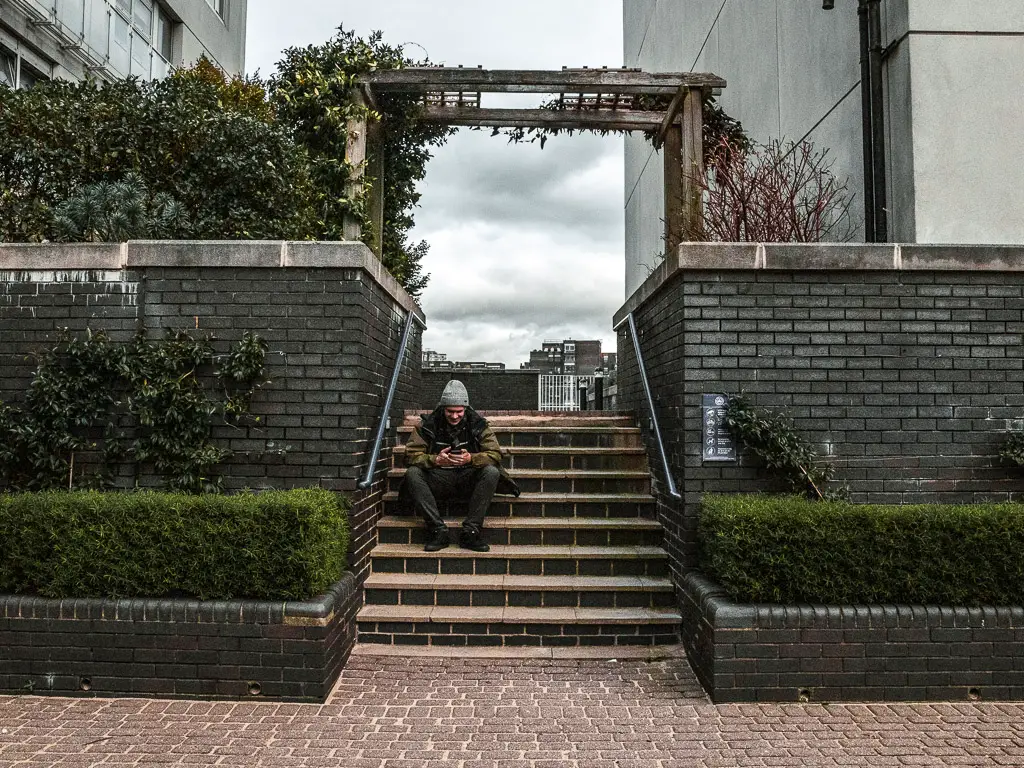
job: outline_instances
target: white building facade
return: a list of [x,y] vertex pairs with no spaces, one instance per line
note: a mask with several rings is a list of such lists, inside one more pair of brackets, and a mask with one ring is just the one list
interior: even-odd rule
[[[894,242],[1024,244],[1024,47],[1024,0],[881,0],[883,105],[888,239]],[[652,71],[711,71],[729,81],[718,101],[758,142],[774,137],[812,141],[818,150],[828,148],[837,177],[846,179],[854,200],[851,212],[856,223],[864,220],[861,81],[858,0],[834,0],[834,9],[824,11],[821,0],[623,0],[625,65]],[[663,216],[662,161],[650,143],[637,135],[626,138],[625,210],[626,224],[626,296],[630,296],[661,257]]]
[[244,73],[247,0],[0,0],[0,82],[13,87],[28,87],[40,79],[82,80],[88,77],[110,80],[134,76],[147,80],[165,77],[172,67],[192,65],[204,54],[228,74]]

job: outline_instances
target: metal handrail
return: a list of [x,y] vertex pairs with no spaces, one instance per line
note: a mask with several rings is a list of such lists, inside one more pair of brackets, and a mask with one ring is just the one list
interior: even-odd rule
[[628,323],[630,334],[632,338],[642,385],[645,393],[650,415],[651,423],[659,452],[661,457],[669,494],[675,498],[681,498],[669,469],[668,461],[662,439],[651,391],[641,350],[633,313],[631,312],[614,327],[613,331],[617,333],[619,329],[624,323]]
[[373,476],[379,456],[384,434],[387,428],[388,417],[394,397],[400,373],[402,362],[405,356],[412,324],[416,323],[422,328],[426,328],[425,324],[411,309],[407,315],[389,387],[380,418],[370,460],[364,478],[356,485],[360,490],[364,490],[371,485]]

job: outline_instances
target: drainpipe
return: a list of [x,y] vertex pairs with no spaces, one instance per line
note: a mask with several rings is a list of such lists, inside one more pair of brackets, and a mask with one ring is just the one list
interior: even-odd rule
[[884,242],[888,241],[886,159],[885,150],[885,132],[882,65],[883,53],[880,14],[880,0],[868,0],[870,81],[871,85],[872,154],[874,167],[873,172],[875,229],[874,242]]
[[[883,55],[880,15],[880,0],[859,0],[858,10],[860,39],[860,50],[864,187],[865,235],[866,242],[886,242],[888,238],[884,116],[882,65]],[[834,10],[834,0],[823,0],[822,7],[826,10]]]
[[871,84],[869,17],[866,0],[860,0],[858,9],[860,41],[861,94],[862,100],[862,133],[863,155],[865,236],[866,242],[874,242],[876,229],[873,138],[872,103]]

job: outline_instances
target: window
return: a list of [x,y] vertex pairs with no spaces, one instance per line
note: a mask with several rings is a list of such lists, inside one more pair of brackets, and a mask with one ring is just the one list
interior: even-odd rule
[[20,69],[19,88],[25,89],[30,88],[35,85],[38,81],[44,79],[42,75],[28,67],[27,68],[22,60]]
[[172,56],[172,42],[173,26],[171,20],[164,10],[158,6],[156,10],[156,31],[153,42],[156,50],[165,61],[170,61]]
[[136,30],[141,33],[148,39],[151,37],[153,28],[153,7],[152,0],[134,0],[133,5],[133,25]]
[[148,43],[139,33],[135,32],[133,36],[131,55],[131,74],[144,79],[149,79],[151,69],[150,65],[152,50]]
[[0,84],[13,88],[30,88],[39,81],[48,79],[48,75],[26,62],[25,58],[16,46],[13,50],[0,46]]
[[6,50],[0,47],[0,83],[14,89],[17,84],[17,56],[13,53]]
[[130,57],[131,35],[129,22],[118,13],[112,13],[111,18],[111,28],[109,58],[112,66],[119,75],[124,76],[128,75],[130,71]]
[[84,34],[85,28],[85,0],[61,0],[57,6],[58,19],[66,32],[72,36],[80,39]]
[[225,0],[207,0],[208,5],[220,16],[223,18],[224,14],[224,10]]

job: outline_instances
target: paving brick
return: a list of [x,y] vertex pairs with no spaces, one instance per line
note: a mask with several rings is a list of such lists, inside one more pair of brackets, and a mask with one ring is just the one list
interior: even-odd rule
[[[296,765],[370,768],[427,766],[469,768],[674,768],[773,765],[1007,765],[1019,762],[1019,729],[1024,706],[985,700],[953,704],[887,703],[856,705],[798,703],[800,691],[779,689],[794,703],[709,704],[683,658],[654,662],[592,660],[407,658],[354,655],[324,705],[123,699],[0,697],[0,765],[64,766],[161,764],[172,765]],[[940,688],[949,684],[922,682],[919,687],[891,689],[892,699]],[[832,691],[820,689],[824,702]],[[210,692],[194,688],[184,693]]]

